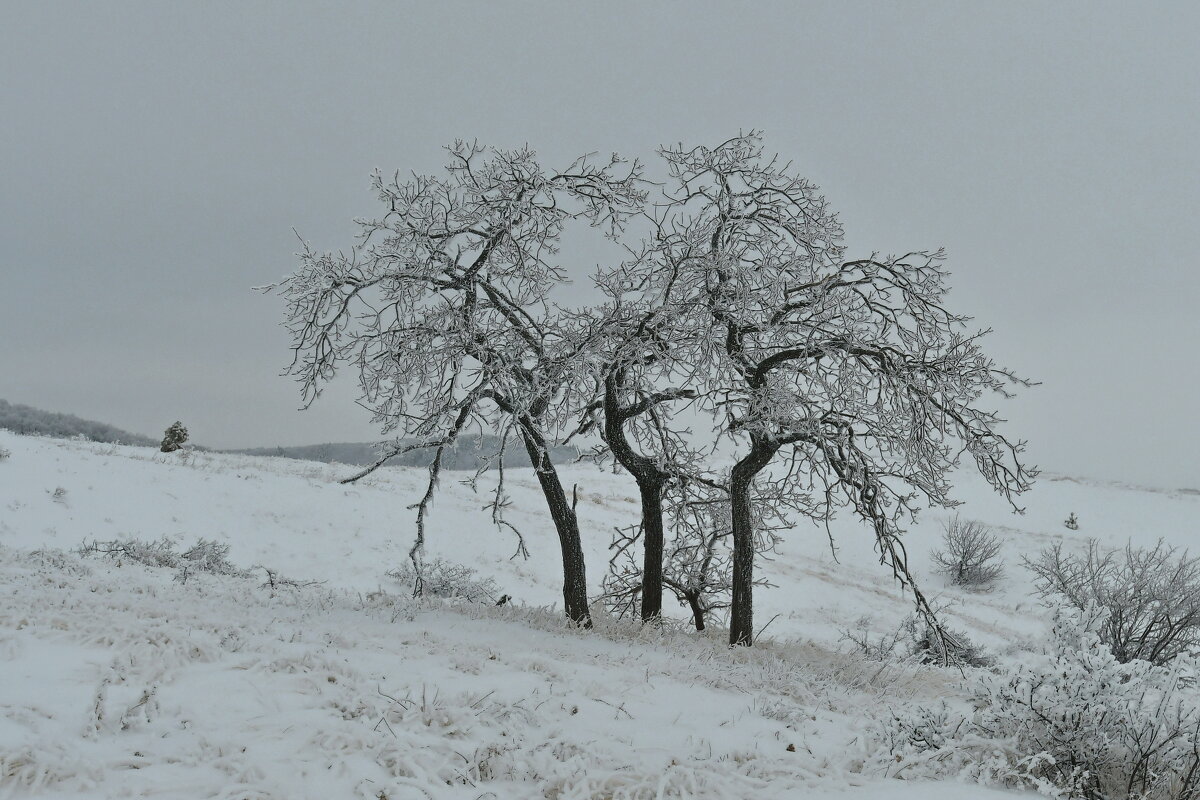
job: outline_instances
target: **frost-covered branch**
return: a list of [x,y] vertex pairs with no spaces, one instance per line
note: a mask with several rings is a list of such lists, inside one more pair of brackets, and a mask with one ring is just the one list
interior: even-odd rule
[[588,617],[579,530],[547,453],[563,420],[574,417],[573,390],[566,380],[576,344],[566,335],[550,296],[567,272],[557,259],[561,235],[574,222],[590,225],[615,238],[644,199],[640,163],[582,157],[558,171],[544,169],[531,149],[501,150],[461,141],[447,148],[449,159],[443,176],[374,175],[371,183],[384,208],[380,217],[360,219],[357,241],[349,252],[321,253],[304,243],[297,272],[269,288],[283,296],[294,357],[287,371],[298,379],[305,405],[313,403],[341,366],[357,370],[361,399],[385,433],[416,439],[417,444],[395,447],[356,479],[408,448],[431,448],[430,476],[424,497],[417,504],[417,549],[424,542],[426,512],[435,490],[443,453],[465,427],[494,428],[511,418],[537,468],[564,552],[566,607],[571,618],[586,623]]

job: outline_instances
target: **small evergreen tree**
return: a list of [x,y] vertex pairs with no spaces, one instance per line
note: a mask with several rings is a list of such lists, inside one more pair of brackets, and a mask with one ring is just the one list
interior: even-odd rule
[[188,431],[180,421],[176,421],[166,430],[160,448],[163,453],[173,452],[179,450],[188,439]]

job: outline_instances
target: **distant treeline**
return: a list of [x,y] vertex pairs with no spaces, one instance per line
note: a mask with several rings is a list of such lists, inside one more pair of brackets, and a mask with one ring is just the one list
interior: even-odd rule
[[[370,465],[380,457],[379,445],[372,443],[326,443],[305,446],[243,449],[229,452],[263,456],[275,456],[330,463],[339,463],[351,465]],[[477,468],[483,458],[499,451],[500,437],[488,436],[470,436],[462,439],[443,455],[443,468],[453,470],[472,470]],[[510,441],[504,456],[504,468],[518,468],[531,466],[522,444]],[[388,464],[402,466],[426,466],[433,453],[432,449],[414,451],[395,457]],[[577,458],[579,453],[575,447],[556,447],[551,449],[551,456],[558,463],[566,463]]]
[[92,441],[147,446],[157,446],[159,442],[148,437],[128,432],[110,425],[85,419],[72,415],[45,411],[25,405],[13,404],[0,398],[0,429],[7,429],[16,433],[66,438],[81,436]]
[[[0,427],[21,434],[69,438],[80,436],[92,441],[158,447],[159,441],[98,422],[84,419],[73,415],[45,411],[29,406],[10,403],[0,398]],[[301,446],[228,450],[224,452],[280,457],[352,465],[367,465],[375,462],[380,454],[379,445],[372,443],[326,443]],[[442,467],[452,470],[472,470],[477,468],[484,457],[493,454],[499,449],[500,438],[492,436],[466,436],[444,454]],[[526,451],[519,443],[510,441],[504,459],[505,468],[530,467]],[[388,464],[403,466],[427,466],[432,450],[411,451],[393,459]],[[574,447],[555,447],[550,451],[557,464],[575,460],[579,454]]]

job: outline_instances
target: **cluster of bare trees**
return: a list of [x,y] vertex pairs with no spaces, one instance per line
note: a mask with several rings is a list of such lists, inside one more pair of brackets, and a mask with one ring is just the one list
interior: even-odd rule
[[[660,148],[661,172],[652,183],[641,162],[583,157],[559,171],[545,169],[530,150],[504,151],[461,142],[451,146],[444,176],[374,177],[383,212],[360,223],[359,241],[346,253],[302,252],[299,271],[272,287],[285,297],[294,355],[291,367],[310,403],[341,364],[356,367],[365,404],[386,432],[409,439],[381,459],[415,447],[430,452],[428,489],[417,508],[417,554],[445,452],[461,435],[487,431],[520,445],[534,467],[562,548],[565,612],[579,624],[590,624],[583,552],[575,506],[549,454],[554,443],[591,436],[597,457],[614,459],[634,478],[641,501],[641,525],[619,534],[606,597],[648,620],[661,615],[664,588],[690,607],[699,628],[710,611],[729,606],[731,644],[752,644],[754,555],[772,547],[782,525],[799,516],[826,520],[841,508],[858,515],[873,533],[881,560],[910,589],[920,613],[933,614],[909,573],[901,529],[920,504],[952,506],[946,474],[966,454],[995,489],[1010,499],[1027,488],[1034,473],[1020,463],[1021,444],[1001,435],[996,414],[980,404],[983,395],[1025,383],[987,358],[965,318],[945,308],[946,278],[941,252],[846,258],[840,224],[814,186],[762,151],[760,136],[751,132],[713,147]],[[562,237],[576,225],[592,225],[625,249],[626,257],[595,272],[603,300],[582,309],[555,303],[554,292],[570,272],[559,256]],[[711,431],[695,431],[683,419],[712,418]],[[498,490],[492,510],[501,525],[504,500]]]

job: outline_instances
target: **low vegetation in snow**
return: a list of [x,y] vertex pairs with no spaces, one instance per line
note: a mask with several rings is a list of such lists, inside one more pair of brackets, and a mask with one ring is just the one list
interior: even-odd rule
[[1092,605],[1083,611],[1059,610],[1049,641],[1041,653],[980,676],[975,686],[973,714],[954,710],[947,704],[896,714],[881,734],[894,765],[888,768],[892,775],[957,776],[988,783],[1034,788],[1049,796],[1104,800],[1133,797],[1139,800],[1189,800],[1200,795],[1200,695],[1195,688],[1197,658],[1183,655],[1162,666],[1138,659],[1121,664],[1100,636],[1111,614]]

